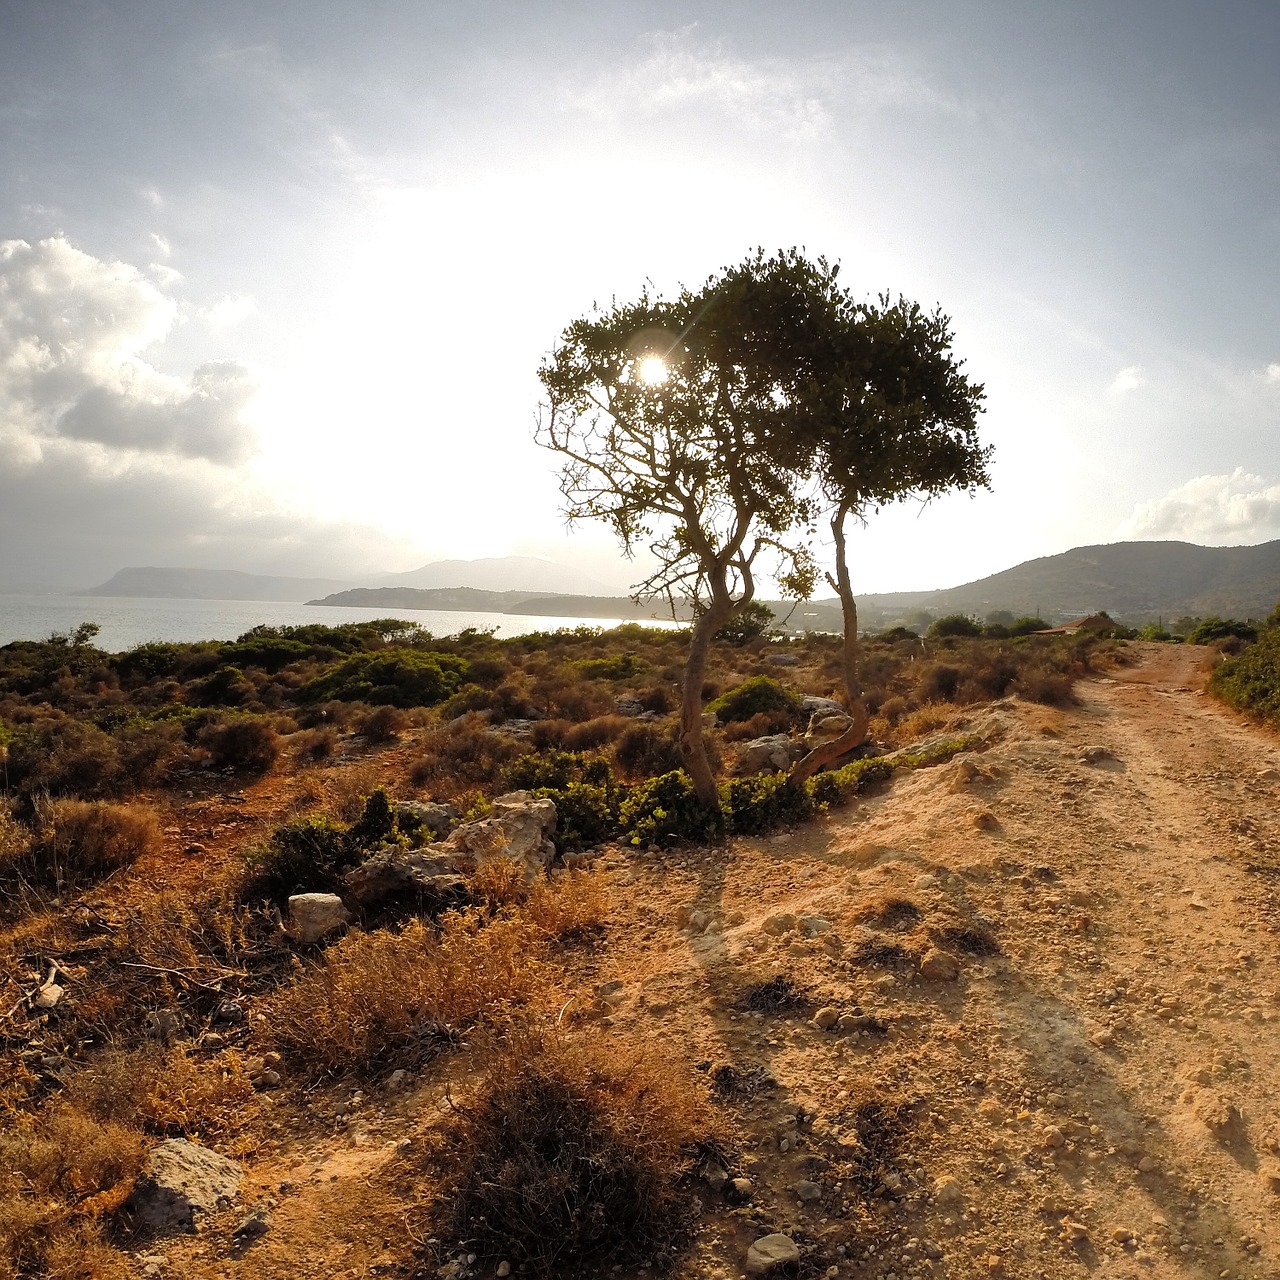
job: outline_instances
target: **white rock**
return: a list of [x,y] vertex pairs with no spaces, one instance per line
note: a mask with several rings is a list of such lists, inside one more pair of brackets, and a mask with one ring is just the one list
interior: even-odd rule
[[288,900],[289,933],[301,944],[309,945],[318,941],[328,934],[346,926],[351,921],[351,915],[337,895],[328,893],[306,893],[291,896]]
[[162,1234],[193,1231],[198,1228],[200,1215],[211,1213],[232,1203],[236,1197],[243,1174],[238,1163],[213,1151],[182,1139],[171,1139],[160,1144],[149,1153],[128,1201],[128,1207],[143,1230]]

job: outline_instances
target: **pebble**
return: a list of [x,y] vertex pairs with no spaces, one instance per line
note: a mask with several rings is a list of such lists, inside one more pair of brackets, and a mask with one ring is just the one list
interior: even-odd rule
[[839,1012],[835,1007],[825,1006],[816,1012],[812,1020],[814,1026],[821,1030],[827,1030],[836,1025],[840,1017]]
[[919,974],[924,980],[934,982],[947,982],[956,980],[960,973],[960,965],[956,958],[948,952],[932,948],[920,959]]
[[506,1277],[510,1275],[512,1269],[509,1261],[503,1260],[498,1265],[496,1269],[496,1275],[499,1277]]
[[802,1180],[793,1184],[793,1189],[798,1198],[803,1202],[813,1202],[821,1199],[822,1189],[820,1185],[811,1181]]

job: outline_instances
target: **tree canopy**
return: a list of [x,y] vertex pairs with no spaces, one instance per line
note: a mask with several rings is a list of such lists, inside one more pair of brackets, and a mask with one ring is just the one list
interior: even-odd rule
[[681,756],[700,796],[711,804],[716,789],[702,740],[701,691],[708,649],[714,635],[751,602],[762,562],[786,594],[805,599],[817,581],[812,549],[818,519],[827,518],[836,539],[838,579],[848,635],[852,597],[845,558],[844,521],[913,492],[923,496],[986,484],[986,453],[976,443],[975,424],[983,389],[968,382],[950,355],[950,322],[907,301],[859,302],[837,282],[839,267],[791,249],[767,257],[761,250],[668,301],[644,291],[635,302],[601,307],[570,325],[539,373],[548,398],[538,426],[538,441],[562,456],[560,482],[569,520],[598,519],[611,526],[627,553],[648,549],[658,566],[636,589],[637,596],[688,600],[695,616],[681,704]]

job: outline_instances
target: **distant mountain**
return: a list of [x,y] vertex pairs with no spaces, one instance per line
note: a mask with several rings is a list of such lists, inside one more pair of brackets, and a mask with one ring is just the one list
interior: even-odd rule
[[[1166,620],[1184,615],[1265,616],[1280,599],[1280,540],[1250,546],[1213,548],[1172,541],[1126,542],[1076,548],[1057,555],[1032,560],[974,582],[943,590],[869,595],[858,599],[864,625],[890,624],[919,609],[939,615],[961,612],[981,616],[999,609],[1058,621],[1103,610],[1132,625],[1161,616]],[[833,601],[800,607],[819,611],[819,617],[836,614]]]
[[352,585],[349,580],[258,575],[231,570],[179,568],[135,567],[120,570],[106,584],[76,593],[83,596],[107,597],[215,599],[287,602],[304,602],[317,595],[344,589]]
[[561,593],[592,595],[609,595],[610,587],[571,567],[536,557],[508,556],[509,557],[437,561],[405,573],[378,575],[370,579],[370,585],[427,589],[469,587],[494,591],[520,591],[527,595]]
[[353,588],[306,601],[311,605],[387,610],[397,609],[490,612],[506,612],[528,599],[530,593],[517,591],[503,592],[464,587],[428,589],[408,587],[376,587],[372,588]]

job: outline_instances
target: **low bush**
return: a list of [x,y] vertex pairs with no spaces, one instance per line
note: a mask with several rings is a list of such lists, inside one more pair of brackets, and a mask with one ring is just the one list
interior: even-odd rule
[[928,636],[936,638],[959,637],[976,637],[982,635],[982,626],[972,617],[962,614],[952,614],[938,619],[931,623],[927,632]]
[[359,731],[369,743],[383,743],[396,740],[411,724],[409,716],[400,708],[389,705],[382,705],[367,713],[359,722]]
[[814,801],[805,785],[793,783],[785,773],[731,780],[720,787],[721,802],[728,831],[737,834],[764,834],[785,826],[793,826],[811,817],[815,810]]
[[455,692],[466,677],[468,665],[465,659],[453,654],[396,648],[354,654],[331,671],[304,686],[299,695],[302,701],[361,701],[374,705],[387,704],[400,707],[434,706]]
[[789,712],[794,716],[799,714],[802,699],[770,676],[757,675],[719,696],[706,709],[715,713],[721,721],[728,722],[747,720],[762,712]]
[[341,876],[358,862],[358,847],[350,838],[347,829],[323,817],[311,816],[287,824],[277,829],[265,843],[251,850],[246,859],[246,872],[239,895],[243,901],[270,900],[283,908],[290,895],[307,892],[337,892],[341,887]]
[[399,933],[382,930],[366,934],[351,934],[326,950],[318,964],[268,1002],[267,1021],[273,1042],[292,1068],[312,1079],[348,1073],[367,1076],[395,1068],[414,1069],[451,1044],[456,1036],[481,1021],[505,1023],[515,1009],[532,1001],[548,989],[540,951],[523,922],[513,915],[487,920],[475,910],[448,914],[438,929],[414,919]]
[[838,769],[820,773],[809,779],[807,786],[810,797],[816,806],[825,807],[844,803],[854,796],[887,779],[892,775],[893,767],[885,760],[879,758],[858,759]]
[[668,845],[681,841],[707,843],[719,837],[723,830],[723,816],[719,809],[709,809],[699,800],[687,775],[682,771],[672,771],[633,788],[621,806],[619,821],[625,838],[633,845],[649,844]]
[[301,730],[290,738],[289,745],[296,758],[305,761],[316,762],[327,759],[333,755],[337,748],[339,739],[337,730],[331,726],[327,726]]
[[523,754],[525,748],[513,738],[490,730],[478,715],[470,713],[457,722],[426,729],[416,743],[422,754],[410,768],[410,777],[415,786],[433,785],[437,791],[447,790],[451,783],[454,787],[494,783],[511,761]]
[[646,664],[633,653],[626,652],[605,657],[581,660],[574,665],[584,677],[591,679],[620,680],[634,676],[645,668]]
[[1237,655],[1229,658],[1214,670],[1207,687],[1211,693],[1232,707],[1280,726],[1280,627],[1270,627],[1261,633],[1257,642]]
[[681,768],[681,757],[675,737],[677,726],[660,722],[640,721],[623,730],[614,744],[614,759],[621,771],[630,778],[652,777]]
[[237,715],[231,718],[209,724],[199,731],[197,742],[209,751],[213,766],[266,773],[276,762],[282,749],[280,736],[268,718],[254,715]]
[[1232,619],[1226,619],[1216,616],[1211,616],[1201,620],[1197,626],[1185,637],[1188,644],[1206,645],[1232,638],[1252,642],[1258,638],[1258,630],[1253,624]]
[[147,806],[61,800],[42,810],[34,838],[0,869],[0,876],[9,891],[24,883],[43,889],[73,890],[99,881],[159,848],[162,839],[155,812]]
[[425,1231],[443,1241],[446,1251],[465,1247],[491,1265],[503,1259],[523,1274],[538,1277],[607,1273],[611,1270],[672,1262],[672,1254],[691,1241],[695,1219],[691,1196],[682,1182],[713,1137],[703,1092],[672,1067],[611,1044],[562,1041],[525,1035],[504,1046],[471,1096],[456,1105],[427,1155],[434,1191]]

